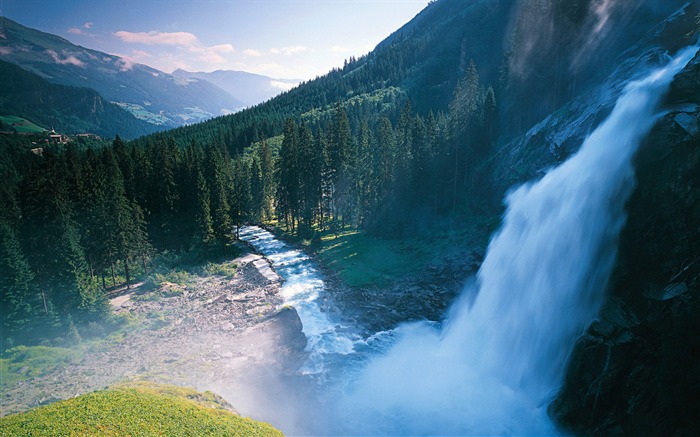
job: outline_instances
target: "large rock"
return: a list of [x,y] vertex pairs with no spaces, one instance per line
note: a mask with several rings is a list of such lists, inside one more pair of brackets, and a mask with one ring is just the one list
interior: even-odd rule
[[285,306],[280,310],[267,318],[254,328],[263,332],[275,339],[280,348],[283,355],[292,356],[297,356],[302,354],[307,344],[307,339],[303,331],[303,326],[301,321],[295,308],[290,306]]

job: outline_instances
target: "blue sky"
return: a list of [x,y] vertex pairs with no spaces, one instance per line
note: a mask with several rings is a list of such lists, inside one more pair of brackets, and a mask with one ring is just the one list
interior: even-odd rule
[[342,64],[344,59],[368,53],[379,42],[411,19],[427,5],[427,0],[41,0],[0,0],[0,14],[27,26],[61,36],[78,45],[121,56],[132,62],[143,63],[167,72],[180,67],[191,71],[212,71],[218,69],[242,70],[278,78],[310,79]]

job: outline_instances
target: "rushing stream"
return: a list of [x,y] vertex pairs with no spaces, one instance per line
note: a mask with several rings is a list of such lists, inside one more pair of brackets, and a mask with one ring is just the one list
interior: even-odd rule
[[299,250],[295,249],[276,239],[271,232],[256,226],[246,226],[240,229],[240,238],[250,244],[272,262],[276,271],[284,280],[280,292],[284,300],[284,305],[295,306],[303,325],[303,330],[308,342],[307,349],[309,356],[301,370],[302,374],[320,375],[326,370],[326,360],[338,355],[347,355],[354,351],[353,342],[357,341],[359,337],[340,332],[342,326],[330,319],[332,315],[322,312],[319,301],[326,288],[322,276],[310,258]]
[[[548,404],[561,385],[568,359],[576,339],[596,316],[602,304],[604,292],[616,258],[618,236],[626,220],[624,206],[635,185],[632,160],[638,145],[661,114],[657,105],[675,74],[682,69],[697,51],[697,46],[683,50],[664,67],[651,72],[642,80],[629,82],[608,118],[585,140],[579,152],[538,181],[526,184],[509,194],[502,228],[493,237],[474,287],[453,305],[443,324],[413,323],[398,327],[394,332],[395,342],[388,350],[372,353],[360,369],[344,370],[349,380],[337,391],[343,395],[323,413],[333,418],[331,433],[372,435],[556,434],[556,430],[545,412]],[[340,334],[331,317],[321,311],[317,300],[325,285],[303,254],[284,245],[259,228],[246,228],[241,236],[269,258],[286,281],[282,291],[287,304],[297,307],[309,344],[310,359],[303,370],[312,373],[321,372],[328,354],[352,356],[360,339]]]

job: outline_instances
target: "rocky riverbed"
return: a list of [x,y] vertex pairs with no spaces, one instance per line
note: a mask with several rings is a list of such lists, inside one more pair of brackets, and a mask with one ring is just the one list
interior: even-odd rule
[[[200,390],[210,390],[222,394],[235,406],[247,393],[252,381],[259,381],[261,376],[293,374],[303,355],[306,340],[296,311],[290,307],[280,308],[282,301],[278,293],[282,281],[263,257],[251,252],[233,261],[239,266],[232,278],[218,276],[196,277],[193,282],[175,292],[164,294],[172,297],[149,298],[137,288],[112,300],[113,310],[119,314],[127,314],[138,322],[119,340],[111,340],[90,346],[73,362],[42,376],[23,380],[14,385],[2,386],[2,415],[12,414],[43,404],[89,392],[127,380],[146,380],[194,387]],[[164,287],[178,287],[165,282]]]

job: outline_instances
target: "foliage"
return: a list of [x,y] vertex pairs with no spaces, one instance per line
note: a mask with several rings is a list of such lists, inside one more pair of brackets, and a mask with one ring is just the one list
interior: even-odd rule
[[190,389],[154,384],[137,383],[119,386],[106,390],[95,392],[35,409],[25,413],[10,416],[0,419],[0,431],[7,436],[49,436],[66,435],[85,436],[97,434],[114,436],[141,435],[184,436],[197,435],[282,436],[280,432],[268,424],[240,417],[222,407],[224,400],[210,392],[200,393]]
[[445,259],[464,257],[463,251],[465,247],[475,250],[485,250],[489,237],[500,224],[500,219],[489,211],[471,213],[466,220],[458,222],[453,218],[439,220],[412,234],[399,239],[375,236],[347,225],[343,228],[339,223],[322,231],[316,227],[311,238],[301,238],[293,234],[282,226],[275,231],[280,237],[308,248],[318,259],[330,275],[337,275],[344,285],[352,287],[388,287],[398,279],[419,274],[429,265],[441,265]]
[[233,278],[235,275],[238,267],[237,264],[230,262],[226,262],[222,263],[207,263],[203,271],[208,275],[218,275],[223,276],[227,278]]
[[5,351],[0,357],[0,375],[2,380],[1,385],[6,386],[11,385],[18,381],[30,378],[39,377],[50,373],[56,370],[56,368],[71,365],[79,358],[80,352],[74,349],[57,347],[37,346],[16,346]]

